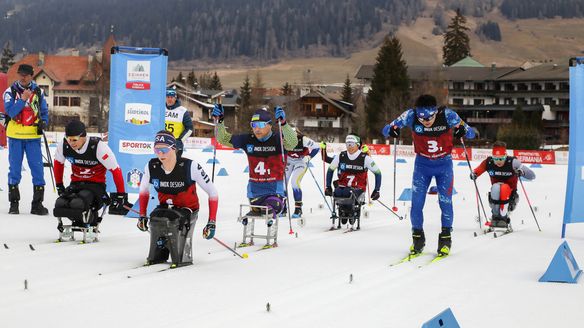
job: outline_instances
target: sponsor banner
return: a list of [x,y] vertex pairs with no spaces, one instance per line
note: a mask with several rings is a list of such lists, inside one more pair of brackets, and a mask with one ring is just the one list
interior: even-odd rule
[[[464,148],[453,148],[452,151],[452,159],[455,160],[462,160],[466,161],[466,157],[464,153]],[[472,150],[471,148],[467,148],[467,154],[469,159],[473,158],[472,157]]]
[[555,151],[555,158],[556,164],[567,165],[568,163],[569,155],[568,157],[569,152],[567,151]]
[[570,95],[569,104],[570,108],[569,113],[570,128],[569,133],[569,149],[568,168],[563,221],[561,237],[565,237],[566,223],[584,222],[584,203],[581,198],[584,193],[584,129],[580,127],[584,126],[584,111],[580,109],[584,107],[584,73],[584,57],[570,59],[569,76],[569,81]]
[[154,149],[154,141],[124,140],[119,140],[119,152],[122,153],[136,155],[154,155],[153,147]]
[[398,145],[397,150],[397,157],[415,157],[416,153],[415,155],[414,146],[412,145]]
[[150,71],[151,64],[149,60],[127,60],[126,77],[126,88],[136,90],[150,90],[151,85],[150,83],[151,69]]
[[549,164],[555,164],[555,155],[553,151],[534,151],[518,150],[514,150],[512,155],[516,157],[523,163],[528,163]]
[[217,142],[215,138],[212,138],[211,141],[212,146],[215,147],[216,147],[217,150],[234,150],[235,148],[225,146]]
[[492,149],[472,149],[471,153],[472,155],[472,161],[476,161],[481,162],[487,158],[488,157],[492,155]]
[[390,147],[389,145],[381,144],[367,144],[368,147],[371,155],[390,155],[391,151],[390,152]]
[[125,103],[125,122],[130,123],[135,125],[139,125],[150,124],[151,120],[152,108],[151,104],[139,103]]
[[[163,54],[162,49],[152,49],[121,47],[117,47],[111,56],[110,87],[110,102],[108,144],[114,153],[125,177],[126,191],[130,193],[138,193],[139,180],[143,174],[144,167],[150,159],[154,157],[153,148],[155,133],[164,128],[165,100],[165,93],[167,70],[167,56]],[[108,191],[112,191],[116,188],[111,175],[107,174],[107,182]]]
[[190,137],[183,141],[183,142],[186,149],[200,149],[212,146],[212,143],[211,138],[191,137]]

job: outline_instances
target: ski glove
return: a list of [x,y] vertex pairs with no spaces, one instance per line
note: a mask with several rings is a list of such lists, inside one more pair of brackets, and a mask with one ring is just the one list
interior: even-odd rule
[[286,122],[286,115],[283,109],[279,106],[278,105],[275,109],[275,117],[277,121],[278,119],[283,126]]
[[114,215],[126,215],[133,204],[128,202],[128,197],[127,193],[119,193],[110,193],[111,204],[109,208],[108,213]]
[[361,152],[367,154],[369,153],[369,149],[367,145],[363,145],[361,148]]
[[144,232],[148,231],[148,218],[143,216],[141,216],[138,221],[137,224],[138,229]]
[[375,190],[371,193],[370,199],[371,197],[371,200],[377,200],[380,198],[380,194],[379,191]]
[[385,136],[383,137],[390,138],[388,137],[398,138],[400,135],[400,128],[394,125],[387,124],[384,128],[383,127],[382,134]]
[[217,119],[218,122],[221,123],[223,122],[224,116],[224,109],[222,105],[220,104],[215,104],[212,113],[212,117]]
[[66,192],[66,189],[62,183],[56,185],[57,192],[59,197],[63,196]]
[[474,181],[475,180],[477,179],[477,174],[475,172],[471,172],[470,175],[470,179]]
[[208,240],[213,238],[215,234],[216,225],[214,220],[209,220],[206,226],[204,227],[203,232],[203,237]]
[[330,187],[326,187],[325,190],[324,194],[326,195],[324,196],[332,196],[333,194],[332,188]]
[[524,176],[524,174],[523,170],[519,169],[517,169],[516,172],[517,176],[520,177]]
[[37,124],[37,133],[38,135],[42,135],[44,130],[46,129],[47,125],[43,120],[39,120],[39,122]]
[[459,139],[465,136],[467,131],[466,127],[464,125],[460,124],[459,126],[454,128],[454,137],[457,139]]

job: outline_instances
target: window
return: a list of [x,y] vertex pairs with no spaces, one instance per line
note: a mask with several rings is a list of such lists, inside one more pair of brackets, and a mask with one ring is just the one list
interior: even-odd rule
[[555,105],[555,101],[551,97],[547,97],[545,98],[544,99],[544,104],[547,105]]
[[510,83],[506,83],[504,86],[504,91],[513,91],[515,90],[514,85]]
[[504,104],[507,105],[514,105],[514,102],[512,98],[505,98],[504,100]]
[[303,105],[303,111],[308,113],[312,112],[312,104],[308,104],[306,103],[304,104]]
[[478,99],[473,99],[473,105],[484,105],[484,99],[482,99],[476,98]]
[[531,103],[532,105],[536,105],[541,103],[539,98],[531,98]]
[[485,86],[484,83],[475,83],[475,90],[485,90]]
[[517,104],[520,105],[526,105],[527,103],[526,99],[524,98],[517,98]]
[[316,114],[317,116],[321,116],[322,115],[326,113],[323,110],[323,105],[321,104],[316,104],[315,106],[316,110]]
[[61,97],[57,98],[59,99],[58,105],[61,106],[69,106],[69,97]]
[[565,82],[560,82],[560,86],[559,84],[560,90],[564,90],[565,91],[569,90],[569,83]]
[[569,99],[564,98],[560,98],[559,101],[559,105],[564,106],[568,106],[569,104]]
[[541,91],[542,89],[542,88],[541,84],[537,83],[531,83],[531,90],[536,91]]
[[518,85],[517,83],[517,90],[520,91],[527,91],[528,89],[528,88],[527,84],[523,83],[519,83]]
[[58,106],[59,103],[58,102],[59,97],[55,97],[57,96],[53,97],[53,106]]
[[545,90],[556,90],[556,85],[553,83],[545,83]]
[[462,98],[453,98],[452,102],[453,102],[454,106],[455,105],[461,106],[464,105],[464,99]]
[[453,90],[464,90],[464,82],[453,82]]
[[327,114],[328,112],[328,108],[329,108],[328,104],[323,104],[322,107],[323,113]]
[[70,106],[81,106],[81,101],[80,97],[71,97],[70,100]]
[[333,124],[333,121],[319,120],[318,123],[318,127],[321,128],[332,128]]

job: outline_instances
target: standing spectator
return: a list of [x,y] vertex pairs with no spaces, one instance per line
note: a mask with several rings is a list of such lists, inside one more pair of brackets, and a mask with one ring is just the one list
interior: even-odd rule
[[189,112],[186,108],[182,106],[175,89],[166,89],[165,129],[174,135],[176,141],[177,153],[178,157],[181,157],[184,150],[184,145],[183,141],[191,135],[194,129],[191,117]]
[[4,92],[3,96],[6,113],[10,119],[6,127],[6,133],[8,138],[9,156],[9,167],[8,178],[10,207],[9,214],[19,214],[19,203],[20,199],[19,184],[21,180],[22,162],[25,153],[32,176],[33,187],[33,197],[31,207],[31,214],[40,215],[47,215],[48,211],[43,205],[45,184],[41,146],[41,137],[43,129],[48,125],[48,108],[43,91],[33,80],[33,67],[24,63],[18,67],[17,73],[21,77],[16,81]]

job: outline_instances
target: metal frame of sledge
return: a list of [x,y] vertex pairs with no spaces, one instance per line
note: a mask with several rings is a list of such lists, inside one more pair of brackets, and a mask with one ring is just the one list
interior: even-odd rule
[[[268,212],[269,208],[265,206],[245,204],[241,204],[240,209],[239,216],[237,221],[243,224],[243,242],[237,247],[254,246],[254,238],[265,239],[266,241],[266,246],[277,247],[278,225],[278,217],[273,218],[273,215]],[[265,220],[267,228],[266,234],[264,235],[255,234],[255,219]],[[259,210],[259,215],[251,215],[243,214],[245,208],[251,209],[248,213],[253,211],[254,209]],[[269,220],[273,220],[272,226],[268,226]],[[270,240],[274,241],[270,245]],[[246,241],[249,237],[249,243]],[[245,219],[247,223],[244,223]]]
[[[58,224],[57,228],[59,231],[59,237],[56,242],[71,241],[76,241],[74,234],[76,232],[81,232],[83,235],[81,243],[90,243],[99,241],[98,236],[100,232],[99,227],[101,220],[94,226],[90,226],[89,223],[92,213],[95,212],[98,217],[96,218],[102,218],[109,205],[105,204],[104,205],[101,210],[101,215],[99,215],[99,209],[95,210],[91,208],[85,211],[81,212],[82,221],[85,227],[76,226],[72,224],[68,225],[64,225],[62,219],[64,217],[57,217],[59,223]],[[70,217],[66,217],[73,222]]]

